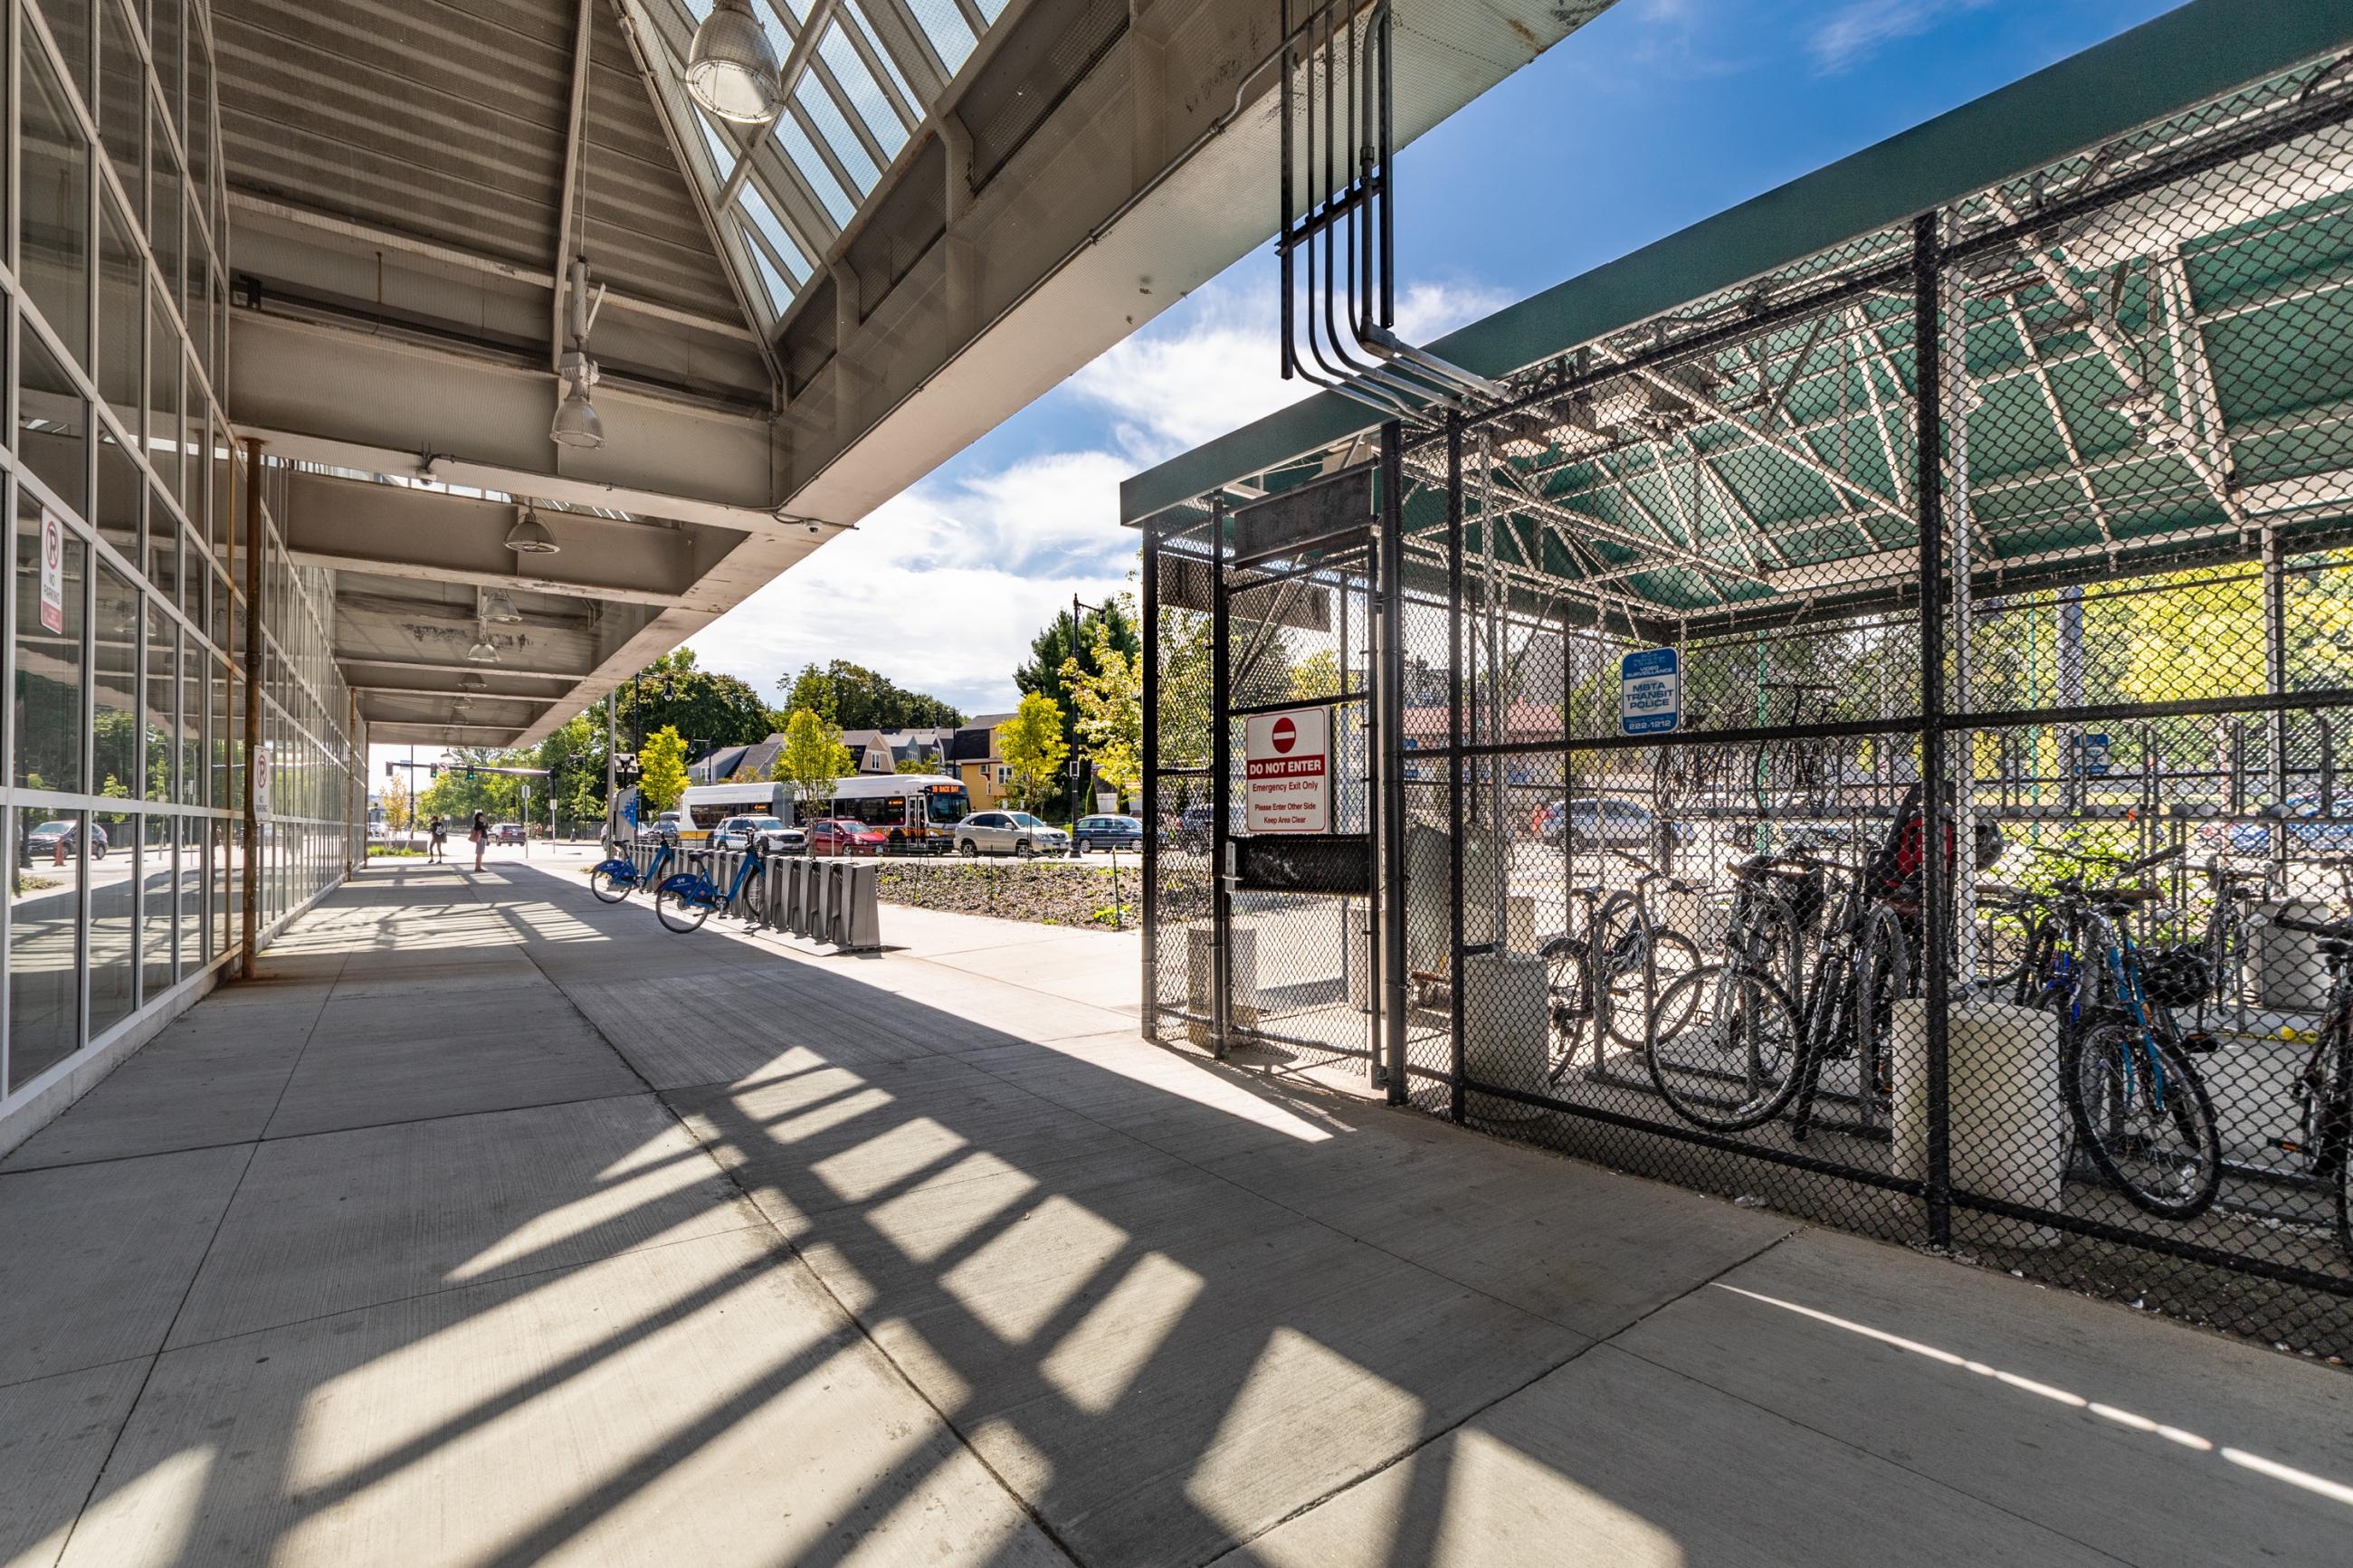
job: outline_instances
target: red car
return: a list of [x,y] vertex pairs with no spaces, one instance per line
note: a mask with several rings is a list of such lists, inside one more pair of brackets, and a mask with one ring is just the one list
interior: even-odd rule
[[856,821],[845,819],[820,819],[809,825],[807,833],[807,853],[812,856],[880,856],[887,847],[889,836],[881,830]]

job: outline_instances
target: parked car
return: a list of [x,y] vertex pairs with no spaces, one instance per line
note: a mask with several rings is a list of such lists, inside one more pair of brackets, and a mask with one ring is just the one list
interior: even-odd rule
[[1026,812],[987,811],[970,815],[956,826],[953,838],[959,853],[1008,853],[1023,858],[1036,853],[1059,854],[1068,851],[1071,836]]
[[675,846],[681,843],[685,821],[684,814],[677,811],[664,811],[649,823],[641,825],[639,831],[640,837],[659,843],[666,843]]
[[1082,855],[1092,849],[1141,849],[1143,843],[1143,827],[1139,818],[1113,815],[1098,815],[1081,818],[1075,826],[1073,836],[1077,852]]
[[[2321,821],[2321,801],[2316,795],[2291,795],[2284,804],[2262,807],[2253,815],[2284,822],[2288,846],[2304,850],[2335,854],[2353,851],[2353,803],[2340,801],[2332,820]],[[2198,827],[2198,841],[2206,850],[2253,856],[2267,853],[2273,845],[2274,822],[2268,821],[2230,823],[2204,822]]]
[[[77,850],[79,825],[65,820],[49,820],[36,826],[26,834],[20,859],[27,864],[38,859],[55,859],[62,844],[64,853],[70,855]],[[103,825],[90,824],[90,856],[92,859],[104,859],[109,848],[109,838]]]
[[512,822],[501,822],[493,826],[491,832],[492,841],[501,844],[522,844],[527,837],[522,824]]
[[[1560,845],[1566,826],[1575,847],[1610,847],[1642,853],[1657,842],[1659,821],[1648,808],[1630,801],[1591,798],[1548,804],[1538,815],[1536,822],[1538,836],[1550,844]],[[1692,824],[1670,823],[1668,828],[1677,844],[1689,844],[1698,837]]]
[[1176,847],[1193,853],[1207,853],[1209,848],[1214,822],[1214,806],[1208,802],[1197,802],[1186,806],[1180,814],[1172,837]]
[[801,854],[806,850],[807,835],[800,828],[788,826],[774,816],[740,816],[725,818],[712,832],[710,842],[712,849],[743,851],[756,840],[765,853],[772,855]]
[[888,847],[888,835],[882,830],[851,819],[828,818],[811,822],[806,833],[806,851],[812,856],[881,856]]

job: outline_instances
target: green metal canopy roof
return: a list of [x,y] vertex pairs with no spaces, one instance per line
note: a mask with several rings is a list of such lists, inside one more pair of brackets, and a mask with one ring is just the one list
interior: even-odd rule
[[[1467,510],[1496,516],[1499,561],[1651,625],[1715,625],[1903,597],[1919,567],[1913,216],[1941,208],[1949,520],[1967,531],[1974,571],[2001,584],[2058,572],[2081,579],[2253,540],[2269,524],[2316,540],[2337,529],[2353,499],[2353,81],[2335,60],[2353,41],[2353,6],[2306,0],[2201,0],[2108,43],[1472,325],[1432,345],[1445,358],[1512,385],[1517,406],[1473,426],[1466,465]],[[1274,490],[1343,462],[1373,416],[1353,401],[1326,393],[1127,480],[1122,511],[1130,523],[1187,509],[1215,489]],[[1430,441],[1409,454],[1409,531],[1442,522],[1443,447]]]

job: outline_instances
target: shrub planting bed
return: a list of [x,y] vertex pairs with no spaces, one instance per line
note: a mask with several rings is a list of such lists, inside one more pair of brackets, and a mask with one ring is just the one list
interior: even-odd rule
[[[943,910],[1059,925],[1110,927],[1114,881],[1108,859],[1093,858],[1079,863],[1007,860],[882,861],[878,891],[882,901]],[[1123,857],[1117,871],[1117,891],[1128,923],[1134,923],[1142,886],[1140,865],[1134,857]]]

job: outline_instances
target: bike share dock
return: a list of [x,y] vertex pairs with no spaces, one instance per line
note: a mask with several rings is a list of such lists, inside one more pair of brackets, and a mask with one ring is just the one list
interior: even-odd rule
[[596,902],[584,854],[464,871],[396,862],[368,867],[266,952],[259,982],[210,997],[0,1166],[0,1401],[20,1437],[0,1502],[0,1560],[26,1564],[563,1563],[1358,1565],[1433,1563],[2169,1564],[2339,1563],[2353,1509],[2353,1383],[2305,1360],[1554,1155],[1137,1037],[1134,938],[894,909],[890,952],[835,957],[720,920],[688,936],[660,931],[644,899]]
[[[2353,1034],[2328,1026],[2329,979],[2306,924],[2353,918],[2353,42],[2340,7],[2197,4],[1369,372],[1350,354],[1385,330],[1387,162],[1312,187],[1279,248],[1308,261],[1289,366],[1332,389],[1128,481],[1123,512],[1144,531],[1147,635],[1146,1032],[1353,1081],[1461,1125],[2324,1355],[2353,1352]],[[1332,47],[1378,77],[1380,27]],[[1381,147],[1378,96],[1344,139]],[[1345,298],[1314,261],[1346,253]]]

